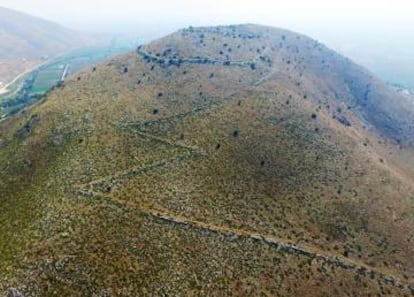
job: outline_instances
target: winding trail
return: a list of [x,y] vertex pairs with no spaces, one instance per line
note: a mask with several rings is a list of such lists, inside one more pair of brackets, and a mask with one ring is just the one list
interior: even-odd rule
[[245,231],[224,226],[219,226],[188,218],[174,213],[161,207],[136,203],[115,198],[109,195],[97,195],[93,197],[114,204],[120,207],[126,207],[152,217],[165,223],[173,225],[179,228],[192,228],[197,229],[212,235],[219,235],[229,240],[236,240],[238,239],[251,240],[258,243],[270,245],[279,251],[291,254],[305,257],[312,261],[316,261],[331,265],[346,270],[351,271],[359,275],[363,275],[372,279],[376,279],[399,289],[414,293],[414,285],[402,280],[395,276],[365,264],[359,261],[330,253],[319,249],[310,245],[301,244],[297,245],[290,243],[289,240],[278,238],[264,234]]
[[[228,240],[242,239],[268,245],[282,252],[307,258],[312,261],[316,261],[349,271],[358,275],[362,275],[405,291],[410,292],[414,295],[414,285],[389,271],[373,267],[357,260],[338,255],[309,244],[294,244],[290,240],[276,237],[266,234],[212,224],[186,217],[157,205],[149,205],[143,203],[123,200],[115,197],[111,192],[111,187],[119,185],[124,181],[136,176],[171,165],[179,164],[183,161],[192,161],[203,158],[206,154],[198,148],[178,144],[166,139],[158,137],[149,133],[146,128],[190,116],[208,110],[213,106],[201,106],[183,114],[178,114],[168,118],[140,123],[131,123],[118,127],[124,129],[130,129],[142,137],[147,137],[159,142],[182,150],[183,151],[168,159],[161,160],[145,166],[138,166],[122,172],[87,183],[74,186],[75,194],[86,198],[99,200],[137,211],[178,228],[191,228],[203,231],[203,233],[222,236]],[[277,68],[255,82],[254,86],[260,85],[277,72]],[[187,59],[183,62],[206,64],[206,59],[200,58],[200,60]],[[234,62],[236,66],[249,65],[252,61]],[[218,64],[224,61],[209,60],[207,63]],[[160,59],[155,56],[148,56],[152,59]],[[146,55],[146,52],[137,52],[142,55]]]
[[[147,122],[145,123],[128,125],[136,133],[143,137],[147,137],[159,142],[165,144],[182,149],[184,151],[168,159],[161,160],[148,165],[135,167],[125,171],[120,172],[112,176],[106,177],[87,183],[74,186],[75,194],[89,199],[94,199],[103,200],[109,203],[115,204],[121,207],[126,207],[150,216],[167,224],[171,224],[179,228],[194,228],[215,235],[220,235],[229,240],[241,239],[250,240],[262,244],[266,244],[271,246],[280,251],[307,258],[312,261],[317,261],[323,263],[374,279],[395,287],[399,289],[414,293],[414,285],[389,272],[370,266],[358,260],[341,256],[308,244],[295,244],[287,239],[277,238],[267,234],[251,232],[244,230],[223,226],[216,225],[192,219],[173,212],[160,206],[149,205],[138,202],[127,201],[113,196],[111,192],[112,187],[121,185],[123,181],[145,173],[185,162],[190,162],[201,159],[205,156],[205,153],[194,147],[185,146],[147,133],[139,129],[155,122]],[[181,117],[193,114],[189,112],[184,115],[177,115]],[[200,112],[204,108],[198,108],[195,112]],[[174,117],[163,119],[171,121]]]
[[220,106],[219,104],[213,102],[205,105],[199,106],[185,113],[174,115],[170,117],[139,123],[132,123],[122,124],[118,126],[119,129],[128,131],[129,130],[143,138],[147,138],[162,144],[181,151],[170,158],[164,159],[142,166],[141,164],[126,170],[118,172],[113,175],[105,177],[83,184],[75,186],[75,194],[86,197],[93,197],[102,193],[108,193],[112,187],[120,185],[124,180],[128,180],[134,176],[140,175],[150,171],[166,167],[172,164],[177,164],[202,159],[206,153],[199,148],[177,143],[151,134],[146,131],[147,128],[153,125],[161,125],[167,122],[175,121],[201,113],[209,111]]
[[224,60],[215,59],[208,57],[204,57],[182,58],[175,58],[159,57],[155,55],[149,53],[145,51],[141,48],[137,48],[137,53],[145,59],[150,59],[157,62],[161,64],[170,65],[185,63],[194,64],[206,64],[219,65],[232,66],[249,67],[256,62],[257,62],[258,58],[253,59],[249,60],[240,61]]

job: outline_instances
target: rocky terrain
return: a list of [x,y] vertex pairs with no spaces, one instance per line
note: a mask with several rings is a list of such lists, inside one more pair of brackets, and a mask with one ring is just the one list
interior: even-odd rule
[[253,25],[188,28],[141,47],[133,52],[87,70],[65,82],[32,107],[0,123],[0,289],[26,296],[414,296],[414,263],[413,112],[411,101],[392,90],[364,69],[308,37],[290,31]]

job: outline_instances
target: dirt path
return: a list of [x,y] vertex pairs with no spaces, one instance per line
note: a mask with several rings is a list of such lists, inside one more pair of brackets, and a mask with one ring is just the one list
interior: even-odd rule
[[138,55],[142,56],[145,60],[147,58],[162,64],[166,63],[167,64],[179,64],[183,63],[196,64],[202,64],[219,65],[230,66],[251,67],[249,66],[254,63],[259,59],[245,60],[239,61],[225,60],[221,60],[215,59],[208,57],[186,58],[175,58],[159,57],[155,55],[149,53],[140,48],[137,51]]
[[[258,233],[224,226],[220,226],[196,220],[182,216],[160,206],[156,207],[115,198],[111,193],[111,188],[120,184],[126,179],[154,170],[169,166],[169,164],[180,163],[186,160],[190,161],[195,158],[203,157],[195,148],[179,146],[187,151],[187,153],[177,155],[169,159],[159,161],[143,167],[138,167],[119,173],[115,175],[97,180],[84,184],[75,186],[75,191],[76,195],[91,199],[98,199],[136,210],[169,224],[175,225],[178,227],[188,227],[198,229],[208,233],[220,235],[233,240],[238,238],[251,240],[258,243],[270,245],[276,249],[291,254],[301,256],[343,269],[347,270],[359,275],[363,275],[367,277],[374,278],[403,290],[414,292],[414,285],[393,274],[393,272],[387,271],[372,267],[362,262],[329,252],[308,244],[295,244],[288,240],[274,237],[267,234]],[[168,141],[142,132],[138,132],[144,137],[149,137],[161,142],[165,142],[171,145],[175,145]]]
[[[91,199],[97,199],[116,204],[122,207],[126,207],[141,212],[165,223],[177,226],[178,228],[182,227],[198,229],[208,233],[222,236],[230,240],[239,239],[244,239],[251,240],[260,244],[266,244],[271,246],[278,250],[294,255],[305,257],[311,260],[315,260],[332,266],[351,271],[357,275],[362,275],[383,282],[414,294],[414,285],[393,272],[373,267],[355,259],[348,258],[319,248],[309,244],[295,244],[287,239],[278,238],[265,234],[223,226],[216,225],[186,217],[159,206],[152,206],[136,202],[127,201],[114,197],[111,193],[112,186],[119,186],[123,181],[135,176],[154,170],[185,161],[193,161],[205,155],[199,148],[191,147],[178,144],[166,139],[155,136],[146,132],[146,126],[161,124],[165,122],[172,121],[214,108],[215,105],[199,107],[187,113],[176,115],[169,118],[141,123],[135,123],[120,127],[133,129],[136,133],[143,137],[147,137],[164,144],[182,149],[185,153],[179,154],[171,158],[159,161],[142,167],[138,166],[111,176],[102,178],[85,184],[75,186],[75,194]],[[276,67],[273,71],[259,79],[254,85],[259,85],[277,72]]]
[[101,196],[99,197],[111,202],[134,209],[160,220],[168,224],[172,224],[178,227],[188,227],[198,229],[213,234],[217,234],[229,239],[247,239],[256,242],[269,245],[279,250],[287,253],[306,257],[312,260],[316,260],[340,268],[351,271],[359,275],[364,275],[372,279],[375,278],[402,290],[406,290],[410,292],[414,292],[414,285],[402,280],[395,276],[389,273],[365,264],[359,261],[334,254],[324,251],[310,245],[296,245],[289,242],[288,240],[276,238],[265,234],[255,233],[223,226],[220,226],[195,220],[175,214],[168,210],[158,207],[156,209],[152,206],[141,205],[131,202],[113,198],[108,196],[106,197]]

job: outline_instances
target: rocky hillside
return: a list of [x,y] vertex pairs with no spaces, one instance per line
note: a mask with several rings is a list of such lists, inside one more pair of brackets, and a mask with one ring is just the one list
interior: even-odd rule
[[0,124],[0,276],[0,286],[5,290],[12,287],[28,296],[390,296],[409,296],[414,294],[414,207],[412,131],[412,106],[365,70],[308,37],[284,30],[252,25],[206,28],[188,28],[139,48],[134,52],[90,69],[67,81],[35,106]]
[[54,23],[9,9],[0,7],[0,82],[6,83],[20,73],[40,63],[46,58],[50,58],[74,49],[90,45],[103,44],[110,41],[106,37],[102,37],[85,34],[68,29]]

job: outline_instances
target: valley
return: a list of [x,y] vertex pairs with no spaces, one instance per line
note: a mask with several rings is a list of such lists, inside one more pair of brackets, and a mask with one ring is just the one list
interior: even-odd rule
[[15,90],[14,85],[19,83],[25,75],[33,71],[70,52],[87,48],[99,48],[103,49],[111,46],[112,35],[84,33],[72,30],[55,23],[36,17],[10,9],[4,7],[0,7],[0,41],[1,45],[0,52],[0,94],[6,92],[10,86],[12,92]]
[[51,89],[57,86],[66,79],[69,75],[75,74],[83,69],[99,63],[111,57],[128,51],[131,47],[119,45],[121,46],[113,46],[109,48],[93,48],[74,51],[60,56],[50,61],[47,61],[31,69],[27,70],[20,74],[9,83],[0,89],[0,118],[3,118],[33,104]]

